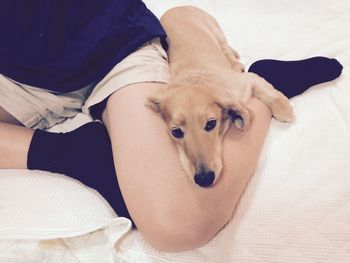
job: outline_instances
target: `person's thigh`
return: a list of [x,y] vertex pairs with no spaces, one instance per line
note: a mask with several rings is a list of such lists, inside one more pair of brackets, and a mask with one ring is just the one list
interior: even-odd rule
[[14,117],[4,109],[0,106],[0,122],[3,122],[12,124],[21,125],[21,123]]
[[23,127],[19,121],[6,111],[0,106],[0,169],[20,169],[27,168],[27,157],[29,145],[32,137],[33,131],[30,129]]
[[[161,249],[172,250],[190,249],[206,242],[216,234],[228,221],[250,177],[253,173],[268,129],[271,117],[271,111],[263,103],[256,99],[250,101],[249,105],[255,116],[249,131],[243,133],[231,128],[225,136],[223,143],[223,173],[216,185],[210,188],[200,188],[188,179],[182,169],[176,147],[168,134],[167,128],[162,118],[145,106],[147,97],[158,89],[166,88],[165,84],[148,82],[129,85],[116,92],[109,98],[103,118],[110,135],[118,180],[128,209],[137,227],[152,244]],[[172,238],[172,245],[167,244],[168,238]],[[184,234],[189,242],[185,241]]]

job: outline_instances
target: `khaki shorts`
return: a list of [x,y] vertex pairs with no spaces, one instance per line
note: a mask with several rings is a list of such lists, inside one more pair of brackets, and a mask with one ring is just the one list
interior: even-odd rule
[[47,129],[69,118],[73,117],[80,112],[90,114],[90,108],[95,105],[103,101],[116,91],[128,85],[140,82],[156,82],[169,83],[170,75],[167,60],[167,56],[160,43],[158,38],[148,42],[119,63],[97,84],[88,86],[76,91],[68,93],[56,93],[46,90],[22,84],[14,81],[0,74],[0,106],[8,112],[24,125],[29,128],[40,129]]

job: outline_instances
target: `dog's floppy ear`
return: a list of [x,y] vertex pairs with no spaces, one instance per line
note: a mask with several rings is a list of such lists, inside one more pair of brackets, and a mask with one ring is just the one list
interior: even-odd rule
[[155,96],[152,96],[147,99],[147,101],[146,106],[153,110],[154,111],[158,113],[162,112],[161,111],[161,100],[159,98]]
[[146,106],[153,110],[153,111],[157,113],[161,113],[163,109],[163,103],[162,103],[164,99],[165,95],[165,91],[161,90],[154,92],[147,100],[146,105]]
[[225,118],[229,119],[233,124],[234,122],[235,127],[242,131],[248,129],[248,128],[253,117],[253,113],[246,107],[244,106],[234,98],[220,97],[216,97],[216,102],[218,106],[222,108],[223,112],[223,116],[224,120]]

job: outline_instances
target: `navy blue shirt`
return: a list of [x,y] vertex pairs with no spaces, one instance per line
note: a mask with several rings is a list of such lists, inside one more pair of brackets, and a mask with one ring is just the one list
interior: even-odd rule
[[158,20],[147,8],[142,1],[137,0],[6,0],[0,0],[0,73],[19,82],[57,92],[69,92],[80,89],[90,84],[100,81],[116,64],[143,44],[156,37],[160,37],[165,45],[165,33]]

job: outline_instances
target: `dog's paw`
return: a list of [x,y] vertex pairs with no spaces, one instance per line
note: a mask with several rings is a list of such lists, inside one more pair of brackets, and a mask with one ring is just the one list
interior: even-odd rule
[[295,119],[295,114],[292,106],[287,97],[285,97],[282,93],[276,98],[275,98],[271,104],[271,109],[273,117],[274,117],[278,120],[284,122],[293,122]]
[[233,69],[238,72],[245,72],[245,67],[242,63],[238,62],[237,63],[236,62],[234,66],[233,64]]
[[230,64],[232,69],[238,72],[244,72],[245,70],[245,68],[243,64],[239,62],[240,56],[238,52],[228,45],[224,45],[222,48],[223,52],[226,56]]
[[240,55],[239,55],[238,51],[237,51],[230,46],[228,46],[230,50],[234,56],[237,60],[240,59]]

